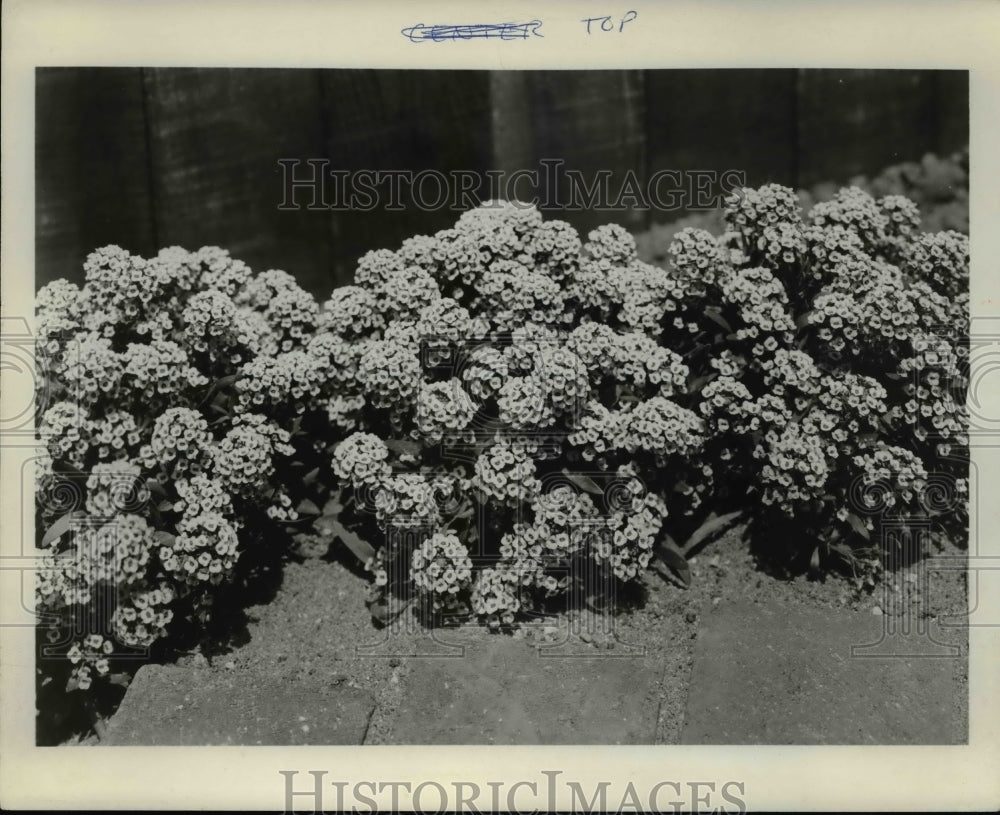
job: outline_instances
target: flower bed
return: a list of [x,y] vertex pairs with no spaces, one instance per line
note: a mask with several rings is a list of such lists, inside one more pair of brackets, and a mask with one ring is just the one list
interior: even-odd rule
[[282,271],[255,273],[220,249],[167,249],[148,261],[110,246],[90,256],[82,289],[59,280],[39,291],[40,439],[37,516],[41,547],[51,555],[37,586],[53,659],[39,661],[43,684],[84,691],[128,671],[128,659],[189,624],[206,625],[220,591],[262,552],[281,551],[289,529],[308,530],[357,555],[373,578],[369,607],[381,623],[412,605],[428,625],[472,617],[497,630],[574,602],[606,609],[628,600],[650,566],[686,580],[685,554],[727,523],[744,520],[756,549],[777,564],[802,570],[842,569],[871,586],[886,559],[918,551],[888,531],[964,536],[968,463],[964,403],[968,324],[968,238],[957,232],[920,234],[918,208],[908,199],[847,189],[803,215],[793,191],[771,185],[737,194],[727,205],[725,235],[682,229],[669,246],[669,270],[639,261],[635,240],[620,226],[601,226],[583,241],[569,225],[519,204],[492,202],[462,215],[453,228],[361,257],[354,280],[320,305]]

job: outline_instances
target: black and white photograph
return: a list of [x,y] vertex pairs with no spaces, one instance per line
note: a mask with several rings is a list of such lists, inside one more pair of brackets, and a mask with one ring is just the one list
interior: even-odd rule
[[[16,236],[32,266],[18,271],[27,311],[3,310],[3,380],[29,384],[3,405],[4,554],[13,600],[3,635],[18,638],[25,749],[114,771],[111,756],[170,746],[174,756],[265,756],[269,806],[320,811],[750,811],[773,799],[743,769],[771,749],[846,748],[862,770],[890,748],[991,751],[975,665],[996,657],[991,492],[983,476],[997,437],[995,284],[975,281],[970,243],[995,225],[976,215],[970,192],[990,185],[977,161],[996,167],[975,130],[977,71],[959,62],[743,65],[627,64],[630,35],[647,45],[653,10],[580,6],[552,22],[543,3],[533,14],[479,6],[394,10],[382,38],[417,61],[410,67],[318,61],[45,60],[20,71],[32,121],[20,124],[33,194],[3,201],[33,214],[33,230]],[[620,50],[621,65],[446,67],[430,57],[477,47],[485,63],[570,33],[579,43]],[[600,776],[546,751],[521,775],[489,770],[493,748],[584,749],[626,762]],[[711,745],[736,758],[683,774],[667,760]],[[352,772],[294,748],[350,748]],[[387,748],[420,748],[423,765],[374,758]],[[418,776],[439,749],[456,768]],[[805,790],[787,806],[825,808]],[[943,794],[922,807],[964,809]],[[984,779],[977,806],[999,795]],[[652,781],[629,780],[630,760]]]

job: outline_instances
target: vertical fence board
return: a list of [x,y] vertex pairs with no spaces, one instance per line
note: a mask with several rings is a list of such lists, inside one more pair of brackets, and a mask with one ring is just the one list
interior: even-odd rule
[[[392,70],[339,70],[323,72],[327,146],[331,166],[343,171],[353,171],[434,170],[446,175],[464,169],[481,175],[491,165],[491,121],[489,72],[483,71]],[[427,234],[452,225],[459,213],[450,196],[437,206],[417,207],[408,184],[401,184],[401,210],[387,209],[388,183],[377,185],[379,196],[373,208],[334,211],[338,280],[345,283],[352,277],[356,259],[369,248],[397,248],[401,241],[414,234]],[[432,178],[421,187],[427,204],[433,204],[440,190]]]
[[[459,214],[454,200],[421,210],[404,186],[399,211],[387,210],[386,184],[372,209],[307,211],[308,189],[296,192],[300,209],[282,211],[284,173],[278,159],[326,159],[333,171],[421,170],[487,172],[539,171],[538,185],[522,184],[545,202],[567,197],[564,176],[555,191],[549,187],[539,160],[556,158],[591,182],[600,171],[609,171],[612,197],[632,171],[642,185],[657,170],[743,170],[750,185],[776,181],[796,187],[876,173],[888,164],[934,152],[945,156],[968,143],[968,72],[956,71],[813,70],[607,71],[487,71],[45,68],[36,73],[36,285],[60,276],[82,279],[81,261],[97,246],[113,242],[144,255],[168,244],[224,246],[256,268],[284,267],[320,296],[350,279],[357,257],[370,248],[397,246],[405,237],[449,226]],[[542,206],[583,231],[612,220],[642,230],[649,215],[642,211],[568,211]],[[689,201],[669,212],[653,211],[653,221],[674,221],[690,210]],[[475,197],[512,192],[479,187]]]
[[87,254],[96,248],[113,243],[140,254],[150,253],[156,242],[151,215],[148,158],[143,111],[141,79],[139,69],[77,68],[40,68],[36,70],[35,214],[35,288],[62,276],[77,283],[83,280],[82,264]]
[[[749,187],[771,182],[794,185],[796,173],[796,118],[795,71],[780,69],[726,70],[650,70],[646,77],[646,99],[650,173],[662,170],[673,170],[685,174],[684,201],[674,212],[654,212],[653,221],[671,222],[699,208],[688,185],[697,181],[692,172],[702,170],[721,174],[728,170],[742,171]],[[668,180],[663,181],[663,200],[676,187]],[[720,193],[720,184],[711,188]]]
[[505,188],[512,174],[523,169],[537,167],[533,135],[533,126],[531,104],[531,86],[532,76],[530,72],[514,70],[508,71],[490,71],[490,94],[493,149],[492,154],[492,168],[504,174],[501,183]]
[[960,150],[969,144],[969,71],[934,71],[923,118],[928,124],[936,127],[936,143],[926,148],[924,152],[932,150],[940,155],[948,155]]
[[[887,165],[920,158],[927,151],[940,149],[939,124],[941,113],[936,105],[938,84],[933,71],[890,70],[800,70],[799,75],[800,118],[799,123],[800,185],[806,186],[825,181],[845,182],[859,174],[874,175]],[[933,116],[929,111],[927,101],[932,100]]]
[[534,164],[529,169],[539,169],[539,192],[543,208],[565,218],[583,233],[602,223],[617,222],[633,229],[645,228],[649,213],[640,207],[625,210],[573,209],[566,211],[545,204],[569,197],[568,187],[562,174],[552,186],[538,163],[542,158],[565,161],[564,170],[580,171],[584,185],[592,185],[599,172],[610,171],[608,187],[612,206],[621,194],[631,172],[643,185],[646,173],[646,132],[644,124],[643,71],[591,71],[548,71],[531,73]]
[[152,69],[145,72],[150,127],[156,217],[160,241],[165,245],[178,244],[193,250],[203,245],[221,245],[256,269],[282,268],[296,275],[303,286],[321,295],[331,289],[332,254],[328,213],[305,210],[282,211],[283,173],[277,162],[283,158],[313,158],[322,155],[320,86],[314,71],[289,69]]

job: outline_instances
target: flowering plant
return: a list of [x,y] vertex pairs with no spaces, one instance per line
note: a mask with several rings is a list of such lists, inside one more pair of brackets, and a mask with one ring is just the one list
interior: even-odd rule
[[257,274],[223,250],[209,246],[192,253],[174,246],[147,260],[110,245],[88,256],[82,288],[59,279],[37,293],[37,393],[36,524],[43,556],[36,592],[45,640],[39,665],[41,682],[85,690],[128,670],[157,643],[188,621],[202,625],[210,618],[217,590],[239,578],[239,561],[257,562],[269,542],[278,539],[277,525],[296,521],[310,502],[310,468],[328,465],[324,445],[337,439],[320,431],[337,388],[324,344],[314,341],[320,318],[319,305],[286,272],[272,270]]
[[[575,591],[594,592],[593,577],[605,593],[638,580],[658,553],[677,563],[676,539],[697,539],[709,508],[738,510],[758,542],[769,540],[772,549],[794,529],[793,556],[830,563],[837,557],[854,564],[889,513],[936,518],[962,529],[962,498],[967,493],[962,363],[967,331],[968,243],[960,233],[920,234],[917,207],[898,195],[876,200],[860,190],[847,188],[803,217],[794,191],[773,185],[739,192],[727,205],[725,236],[685,228],[670,243],[668,269],[640,262],[633,237],[616,225],[599,227],[583,242],[571,227],[522,204],[492,201],[462,215],[453,228],[364,256],[334,320],[344,345],[337,358],[358,361],[343,373],[343,396],[357,429],[334,452],[334,469],[346,492],[341,522],[378,546],[357,549],[376,575],[376,592],[428,595],[434,612],[475,612],[494,627]],[[946,477],[949,501],[928,506],[928,485]],[[457,546],[473,556],[471,570]]]
[[670,242],[667,269],[640,261],[633,236],[617,225],[599,226],[583,240],[572,227],[519,203],[489,202],[460,216],[454,227],[361,257],[353,281],[320,305],[282,270],[255,273],[220,249],[166,249],[148,261],[110,246],[89,256],[82,288],[58,280],[38,292],[39,384],[37,523],[46,560],[36,590],[52,648],[69,659],[68,686],[82,688],[113,675],[118,644],[146,650],[186,620],[207,620],[218,589],[239,578],[240,565],[301,516],[355,553],[373,576],[371,606],[379,620],[414,601],[429,622],[472,614],[494,629],[576,597],[607,608],[653,566],[685,576],[684,554],[728,522],[742,518],[760,552],[820,569],[840,563],[875,571],[890,528],[960,535],[967,526],[968,444],[965,398],[968,345],[968,238],[958,232],[920,233],[918,208],[908,199],[847,188],[804,214],[792,189],[769,185],[739,192],[727,203],[725,235],[687,228]]

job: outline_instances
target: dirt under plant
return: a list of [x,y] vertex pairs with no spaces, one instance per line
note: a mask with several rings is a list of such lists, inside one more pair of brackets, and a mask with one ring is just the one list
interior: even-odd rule
[[[655,743],[677,744],[683,727],[694,651],[701,618],[722,600],[776,601],[822,608],[841,608],[876,615],[890,611],[935,619],[948,615],[962,616],[967,612],[966,574],[959,570],[936,571],[924,594],[913,570],[886,575],[885,583],[870,593],[858,592],[845,577],[831,576],[815,581],[804,575],[782,579],[761,569],[736,528],[719,538],[690,560],[691,582],[687,588],[649,571],[635,606],[616,615],[611,633],[602,633],[591,611],[573,611],[535,620],[512,633],[492,634],[474,623],[443,633],[441,640],[456,637],[467,643],[504,636],[522,642],[525,663],[536,658],[534,646],[547,646],[570,630],[577,653],[644,649],[644,665],[656,671],[660,681],[643,703],[642,720],[655,723]],[[408,692],[414,661],[404,655],[425,650],[429,639],[426,630],[409,625],[391,633],[391,657],[387,657],[388,634],[374,625],[364,603],[367,585],[344,551],[342,558],[314,550],[287,564],[269,601],[245,609],[245,626],[228,637],[228,645],[203,646],[179,657],[178,662],[202,670],[242,673],[249,682],[262,675],[287,681],[289,688],[307,676],[368,690],[377,702],[363,743],[395,744],[394,719]],[[967,650],[961,628],[953,628],[952,641],[962,645],[961,682],[967,697]],[[938,554],[960,559],[962,552],[950,546]],[[362,656],[359,651],[383,657]]]

